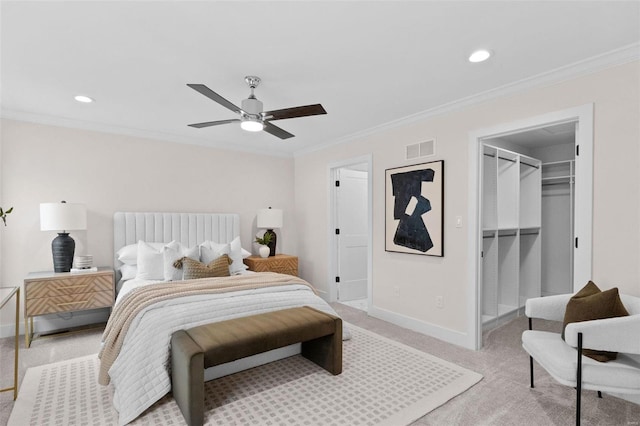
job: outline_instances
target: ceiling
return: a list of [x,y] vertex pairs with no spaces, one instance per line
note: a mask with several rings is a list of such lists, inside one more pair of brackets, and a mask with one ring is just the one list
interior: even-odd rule
[[[640,2],[580,1],[494,1],[351,1],[161,2],[151,1],[61,2],[1,1],[1,115],[5,117],[209,146],[281,155],[307,152],[442,106],[518,82],[640,42]],[[235,114],[186,86],[188,82],[204,84],[237,105],[250,94],[243,77],[255,74],[263,79],[255,94],[267,110],[321,103],[329,114],[284,120],[274,123],[297,136],[284,141],[265,133],[242,132],[237,123],[200,129],[186,126],[191,123],[236,118]],[[490,48],[495,55],[485,63],[473,64],[466,59],[476,48]],[[79,93],[96,99],[93,104],[80,104],[72,98]]]
[[564,144],[575,144],[576,126],[576,122],[572,121],[563,123],[545,126],[543,127],[519,132],[504,136],[493,138],[490,140],[494,140],[511,143],[528,149],[548,147],[548,146]]

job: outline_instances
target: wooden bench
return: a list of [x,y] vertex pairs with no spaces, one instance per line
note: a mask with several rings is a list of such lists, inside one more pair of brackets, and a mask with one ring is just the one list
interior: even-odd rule
[[204,421],[204,369],[217,365],[298,343],[302,343],[301,354],[336,376],[342,372],[342,319],[309,307],[305,306],[271,312],[198,326],[187,330],[180,330],[173,333],[171,340],[172,391],[175,399],[188,425],[202,425]]

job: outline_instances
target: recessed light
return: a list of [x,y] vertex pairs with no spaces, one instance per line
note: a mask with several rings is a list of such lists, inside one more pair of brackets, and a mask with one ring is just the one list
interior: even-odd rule
[[483,62],[483,61],[487,60],[491,56],[491,52],[487,50],[481,49],[483,50],[478,50],[474,52],[469,56],[468,60],[473,63]]
[[82,103],[91,103],[95,101],[91,98],[87,96],[82,95],[78,95],[74,97],[75,100]]

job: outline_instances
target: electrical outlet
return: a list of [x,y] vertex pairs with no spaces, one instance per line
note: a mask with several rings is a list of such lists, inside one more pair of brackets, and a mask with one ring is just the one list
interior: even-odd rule
[[444,307],[444,301],[443,296],[437,296],[436,299],[436,307],[440,309],[443,309]]
[[400,296],[400,287],[398,286],[394,286],[393,291],[394,296]]

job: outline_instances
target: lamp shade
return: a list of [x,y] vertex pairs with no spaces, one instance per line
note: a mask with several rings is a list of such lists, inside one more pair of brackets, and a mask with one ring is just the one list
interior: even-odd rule
[[277,228],[281,228],[283,223],[283,213],[281,209],[275,209],[270,208],[266,209],[259,209],[257,215],[257,227],[260,228],[272,229]]
[[61,203],[40,203],[40,223],[42,231],[58,231],[81,230],[85,230],[87,226],[86,206],[84,204],[60,202]]

